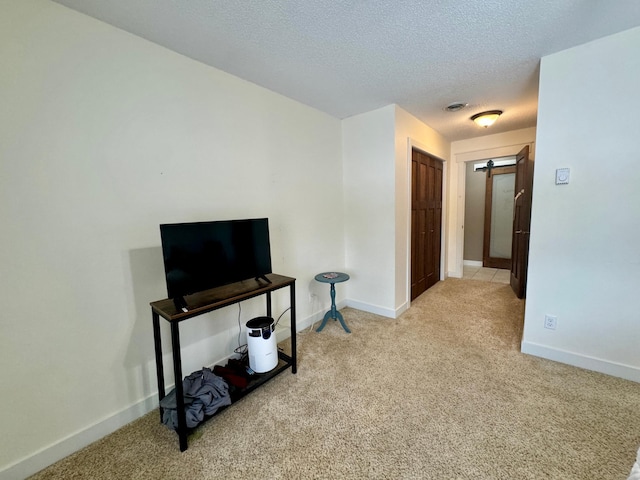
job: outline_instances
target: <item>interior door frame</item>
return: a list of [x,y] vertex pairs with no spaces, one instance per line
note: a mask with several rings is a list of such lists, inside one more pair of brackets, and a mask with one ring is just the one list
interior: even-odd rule
[[516,156],[523,147],[528,145],[530,149],[529,152],[533,159],[535,143],[534,140],[510,145],[462,152],[454,154],[457,171],[456,179],[457,185],[457,196],[455,218],[455,229],[449,232],[456,237],[451,241],[456,242],[450,260],[450,268],[448,272],[449,277],[462,278],[463,274],[464,248],[464,221],[465,199],[466,171],[465,164],[468,162],[477,162],[493,158],[512,156]]
[[406,224],[405,261],[405,291],[406,293],[405,304],[408,309],[411,303],[411,243],[412,237],[411,226],[412,178],[412,153],[414,149],[422,152],[442,162],[443,166],[442,189],[442,201],[440,251],[440,280],[446,279],[447,235],[448,226],[446,222],[448,207],[448,179],[449,175],[448,171],[450,162],[443,158],[430,152],[429,147],[408,136],[407,141],[406,175],[405,180],[406,190],[405,201],[407,206],[405,220]]

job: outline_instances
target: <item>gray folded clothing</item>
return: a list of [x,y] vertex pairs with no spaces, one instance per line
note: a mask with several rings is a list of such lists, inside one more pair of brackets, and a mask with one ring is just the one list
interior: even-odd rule
[[[211,369],[204,367],[203,369],[192,373],[183,380],[183,395],[185,407],[185,414],[187,427],[192,428],[196,426],[204,419],[205,415],[212,415],[221,407],[231,404],[228,386],[224,380],[213,373]],[[159,402],[163,412],[162,422],[168,427],[175,430],[178,428],[177,402],[175,388]]]

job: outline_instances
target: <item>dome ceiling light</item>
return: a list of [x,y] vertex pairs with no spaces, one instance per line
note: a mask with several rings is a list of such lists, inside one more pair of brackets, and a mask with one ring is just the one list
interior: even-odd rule
[[470,118],[478,125],[486,128],[492,125],[498,118],[503,112],[499,110],[490,110],[492,111],[487,111],[476,114],[471,117]]

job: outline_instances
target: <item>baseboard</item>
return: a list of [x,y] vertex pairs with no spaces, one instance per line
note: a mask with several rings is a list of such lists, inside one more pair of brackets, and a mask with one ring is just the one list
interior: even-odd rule
[[42,449],[27,457],[12,464],[0,472],[0,480],[20,480],[28,477],[56,462],[85,447],[139,418],[158,407],[157,392],[135,404],[86,428],[77,431],[49,446]]
[[482,261],[464,260],[463,261],[463,265],[466,266],[481,267],[483,266],[483,262]]
[[346,300],[346,306],[359,310],[366,312],[375,314],[383,316],[390,318],[396,318],[408,308],[406,304],[396,309],[391,309],[354,300]]
[[395,312],[395,316],[392,318],[397,318],[403,313],[410,308],[410,303],[408,302],[404,302],[400,307],[396,308]]
[[531,355],[594,371],[640,383],[640,368],[614,362],[598,358],[558,349],[535,343],[523,341],[521,345],[521,349],[522,353]]

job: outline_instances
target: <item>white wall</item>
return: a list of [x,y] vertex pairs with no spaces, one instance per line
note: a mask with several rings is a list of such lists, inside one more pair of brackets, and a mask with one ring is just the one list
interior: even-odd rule
[[390,317],[395,317],[394,299],[395,295],[395,247],[394,136],[395,106],[391,105],[377,110],[345,119],[342,123],[343,147],[343,168],[345,240],[347,272],[351,275],[351,280],[344,285],[352,306]]
[[[640,27],[542,58],[529,269],[523,351],[634,380],[640,382],[640,356],[637,349],[640,336],[640,318],[636,301],[640,275],[640,251],[637,246],[640,235],[640,173],[638,158],[640,59]],[[555,170],[562,167],[571,168],[570,185],[554,185]],[[543,329],[545,313],[557,316],[557,330]]]
[[448,202],[449,200],[448,233],[447,243],[448,253],[448,275],[454,277],[461,278],[463,273],[464,241],[465,182],[466,172],[465,162],[515,155],[527,144],[530,148],[530,157],[535,158],[535,145],[536,127],[523,129],[453,142],[451,146],[451,159],[449,172],[450,176]]
[[[41,0],[3,1],[0,19],[0,228],[0,302],[4,309],[0,320],[1,408],[0,472],[19,477],[29,472],[21,461],[31,457],[28,468],[44,465],[136,417],[155,403],[156,387],[149,302],[166,297],[158,225],[169,222],[269,216],[274,271],[297,278],[298,321],[302,324],[328,305],[328,291],[312,279],[317,272],[344,266],[341,121],[50,2]],[[238,308],[233,307],[187,322],[182,329],[185,373],[230,354],[237,343]],[[243,302],[242,324],[263,309],[263,300]],[[288,306],[287,292],[274,296],[274,314]],[[317,292],[320,301],[309,302],[309,291]]]

